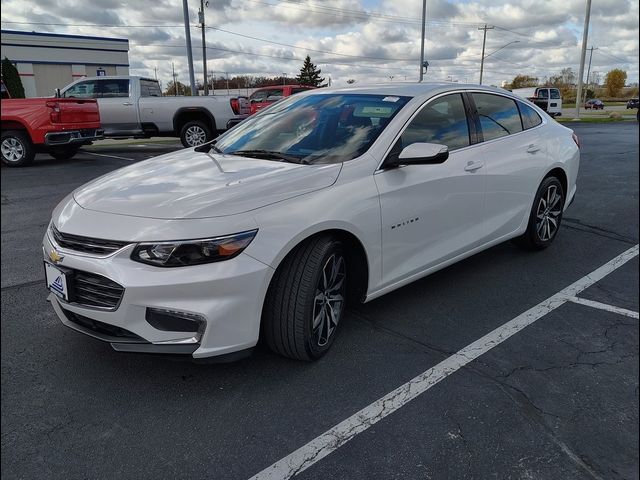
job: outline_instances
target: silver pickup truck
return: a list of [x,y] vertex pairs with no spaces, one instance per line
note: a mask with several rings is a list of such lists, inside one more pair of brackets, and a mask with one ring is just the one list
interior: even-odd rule
[[106,137],[113,138],[123,138],[127,137],[144,138],[154,136],[179,136],[185,147],[195,146],[210,141],[220,133],[240,122],[250,114],[250,107],[247,97],[233,97],[225,95],[205,96],[163,96],[157,80],[134,76],[102,76],[98,77],[85,77],[68,85],[56,93],[57,96],[69,98],[93,98],[98,101],[102,126]]

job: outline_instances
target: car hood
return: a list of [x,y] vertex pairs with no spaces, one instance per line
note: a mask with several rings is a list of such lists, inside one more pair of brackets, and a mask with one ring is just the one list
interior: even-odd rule
[[85,185],[74,192],[74,199],[82,208],[107,213],[159,219],[186,219],[220,217],[242,213],[330,186],[336,181],[342,164],[316,165],[303,165],[235,156],[201,153],[187,149],[165,155],[114,171]]

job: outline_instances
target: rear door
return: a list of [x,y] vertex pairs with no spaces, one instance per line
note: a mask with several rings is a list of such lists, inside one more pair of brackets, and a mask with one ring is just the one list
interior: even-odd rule
[[479,149],[484,160],[486,177],[485,222],[486,241],[491,241],[511,234],[520,228],[528,215],[539,178],[547,163],[546,142],[542,135],[544,122],[534,109],[522,102],[498,94],[475,92],[470,95],[474,102],[480,124],[481,134],[483,141]]
[[410,121],[394,145],[392,152],[398,152],[410,144],[417,142],[437,143],[449,146],[450,156],[444,163],[435,165],[408,165],[377,172],[374,177],[380,196],[382,219],[383,283],[387,286],[445,261],[478,246],[483,236],[483,227],[485,176],[482,158],[475,144],[475,125],[469,121],[462,93],[454,93],[438,97],[425,104]]

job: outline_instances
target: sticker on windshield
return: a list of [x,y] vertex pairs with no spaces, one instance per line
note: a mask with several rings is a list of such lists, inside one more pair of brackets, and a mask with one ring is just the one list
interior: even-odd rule
[[361,108],[361,113],[374,116],[387,116],[392,114],[394,110],[390,107],[372,106],[366,106]]
[[382,101],[387,102],[394,102],[398,101],[400,97],[392,96],[388,96],[384,98],[383,97]]

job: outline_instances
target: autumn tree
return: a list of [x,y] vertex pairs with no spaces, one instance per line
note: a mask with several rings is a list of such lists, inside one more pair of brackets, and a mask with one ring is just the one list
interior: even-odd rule
[[620,69],[615,69],[608,72],[605,78],[604,87],[605,85],[606,92],[609,97],[616,97],[620,95],[623,87],[624,87],[627,77],[627,73]]
[[296,81],[301,85],[308,85],[317,87],[324,86],[323,83],[325,80],[324,76],[320,78],[321,70],[317,68],[315,64],[312,63],[309,55],[307,55],[305,59],[302,67],[299,74],[296,78]]
[[529,87],[534,87],[538,85],[538,78],[526,75],[517,75],[512,81],[510,85],[510,89],[515,89]]
[[191,88],[185,85],[178,81],[174,82],[175,81],[171,81],[167,83],[167,88],[163,94],[170,96],[178,95],[185,96],[191,96]]

